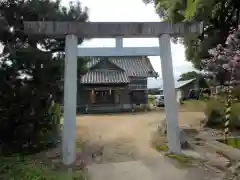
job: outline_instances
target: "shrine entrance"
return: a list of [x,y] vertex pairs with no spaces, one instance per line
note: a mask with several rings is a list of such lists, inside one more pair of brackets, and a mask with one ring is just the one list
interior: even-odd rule
[[[165,101],[167,124],[167,135],[169,150],[173,153],[181,153],[180,138],[180,132],[178,122],[178,110],[175,91],[170,41],[170,36],[183,36],[187,33],[202,33],[202,23],[185,23],[173,24],[166,22],[112,22],[108,23],[104,22],[100,23],[96,22],[76,23],[78,22],[36,22],[26,21],[24,24],[24,29],[25,33],[37,36],[42,36],[58,38],[65,38],[66,45],[65,46],[65,63],[64,86],[64,119],[62,151],[64,164],[69,165],[75,161],[76,157],[76,146],[75,142],[76,138],[76,110],[77,88],[77,56],[87,57],[92,56],[98,57],[105,56],[111,57],[126,56],[161,56],[161,61],[163,82]],[[78,42],[78,38],[116,38],[116,48],[77,48]],[[140,47],[136,48],[132,47],[124,48],[122,45],[122,38],[134,38],[132,37],[152,38],[156,37],[159,38],[159,47]]]

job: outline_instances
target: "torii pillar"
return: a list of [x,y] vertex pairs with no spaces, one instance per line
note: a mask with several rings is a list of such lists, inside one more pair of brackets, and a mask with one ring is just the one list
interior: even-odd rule
[[[63,163],[70,166],[75,160],[76,153],[75,150],[76,146],[75,142],[76,136],[76,120],[77,76],[77,56],[121,56],[144,55],[142,56],[160,55],[161,57],[163,82],[165,101],[167,124],[167,134],[168,144],[170,152],[179,154],[181,153],[180,138],[180,133],[178,121],[178,110],[175,91],[170,42],[170,36],[183,36],[187,33],[201,33],[203,28],[201,23],[185,23],[173,24],[166,22],[104,22],[100,23],[94,22],[81,23],[75,22],[48,22],[24,22],[24,29],[26,34],[38,36],[42,36],[56,38],[66,38],[66,45],[65,49],[66,55],[65,59],[64,90],[64,117],[63,140],[62,152],[63,154]],[[117,40],[116,48],[102,48],[104,49],[94,48],[82,49],[83,51],[79,52],[77,48],[77,41],[78,37],[83,38],[106,38],[123,37],[127,38],[136,37],[159,37],[160,50],[159,47],[121,48],[122,44],[121,40]]]

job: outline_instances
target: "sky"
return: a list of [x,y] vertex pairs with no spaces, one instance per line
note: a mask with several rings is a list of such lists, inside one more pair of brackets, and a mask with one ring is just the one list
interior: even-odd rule
[[[96,22],[160,22],[161,20],[155,12],[155,10],[152,4],[145,5],[142,0],[80,0],[83,6],[88,8],[89,21]],[[185,49],[183,45],[171,43],[171,47],[173,64],[173,69],[175,80],[179,77],[182,73],[194,70],[191,63],[186,61],[185,54]],[[128,47],[145,47],[158,46],[158,38],[126,38],[123,42],[123,46]],[[154,57],[149,57],[152,64],[155,70],[161,76],[157,79],[153,78],[149,78],[148,83],[148,88],[156,88],[162,86],[161,70],[161,66],[160,57],[156,56],[152,56]],[[86,40],[79,46],[86,47],[115,47],[115,39],[92,39],[90,40]],[[62,5],[68,7],[70,0],[62,0]],[[0,52],[2,49],[0,46]]]
[[[146,5],[140,0],[80,0],[83,6],[88,7],[89,21],[96,22],[157,22],[161,21],[159,17],[155,12],[153,5]],[[179,44],[175,44],[171,43],[174,77],[177,79],[182,73],[194,70],[191,63],[187,62],[185,56],[185,49],[183,45]],[[123,40],[123,46],[128,47],[145,47],[158,46],[158,38],[129,38]],[[159,79],[150,79],[148,82],[149,88],[158,87],[162,85],[161,78],[161,66],[160,57],[155,56],[153,57],[149,57],[152,64],[155,70],[159,73],[160,77]],[[114,47],[115,43],[114,39],[91,39],[83,42],[82,47]],[[62,5],[67,6],[70,0],[62,0]]]

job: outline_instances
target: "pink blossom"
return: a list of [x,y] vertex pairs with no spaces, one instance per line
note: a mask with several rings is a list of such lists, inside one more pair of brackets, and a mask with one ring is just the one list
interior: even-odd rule
[[201,62],[205,65],[206,69],[214,73],[214,74],[218,74],[218,72],[222,72],[223,70],[232,71],[230,72],[236,81],[240,82],[240,27],[239,25],[238,29],[231,29],[231,30],[228,37],[226,41],[226,45],[225,46],[221,45],[218,45],[214,48],[209,50],[209,52],[210,58],[206,60],[206,59]]

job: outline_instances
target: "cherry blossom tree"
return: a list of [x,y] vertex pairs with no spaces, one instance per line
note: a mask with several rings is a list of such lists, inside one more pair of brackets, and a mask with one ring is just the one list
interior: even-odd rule
[[236,29],[232,29],[229,34],[228,38],[227,38],[225,46],[221,45],[219,45],[215,48],[214,48],[208,51],[211,56],[211,58],[202,62],[205,64],[207,70],[213,72],[213,73],[220,84],[221,85],[229,85],[233,86],[240,85],[240,26]]
[[[230,128],[230,122],[232,121],[231,117],[233,104],[235,100],[235,99],[239,100],[239,96],[235,94],[234,93],[233,88],[236,92],[240,86],[240,30],[240,25],[239,27],[235,29],[231,29],[231,30],[227,38],[225,45],[219,45],[215,48],[214,48],[208,51],[211,57],[210,59],[204,61],[207,70],[213,72],[213,73],[218,81],[222,87],[222,92],[226,92],[227,94],[227,98],[225,102],[224,123],[224,133],[226,138],[229,134]],[[221,95],[221,99],[223,98]]]

